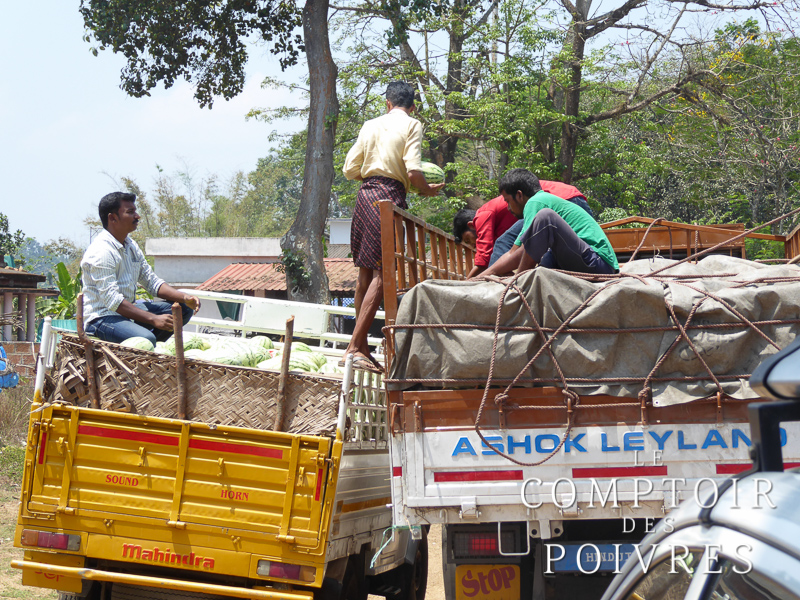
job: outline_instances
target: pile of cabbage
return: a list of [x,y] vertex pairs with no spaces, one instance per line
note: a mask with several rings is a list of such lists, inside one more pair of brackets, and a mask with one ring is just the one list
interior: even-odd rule
[[[211,339],[192,334],[184,339],[184,358],[207,361],[227,365],[253,367],[268,370],[280,371],[283,359],[281,350],[275,348],[271,339],[266,336],[258,335],[251,338],[219,338]],[[335,362],[328,362],[328,357],[303,343],[298,342],[291,344],[289,371],[330,374],[343,372]],[[120,345],[175,356],[175,347],[174,336],[165,342],[157,342],[154,348],[147,338],[135,337],[124,341]]]

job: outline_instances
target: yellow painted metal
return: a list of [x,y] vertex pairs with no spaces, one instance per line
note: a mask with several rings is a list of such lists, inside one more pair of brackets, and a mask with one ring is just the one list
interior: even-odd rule
[[516,565],[481,565],[470,564],[456,566],[456,582],[455,586],[456,600],[471,600],[478,598],[485,600],[518,600],[520,596],[520,567]]
[[33,551],[25,553],[25,561],[23,561],[22,578],[22,585],[55,589],[62,591],[79,593],[82,589],[82,581],[80,577],[48,572],[41,569],[27,566],[31,564],[44,564],[76,568],[84,567],[86,558],[80,556],[43,552]]
[[180,528],[182,528],[178,519],[185,475],[186,463],[189,445],[189,433],[190,429],[188,423],[182,423],[179,444],[179,453],[172,503],[168,525]]
[[288,471],[285,492],[282,520],[278,537],[279,540],[291,543],[295,541],[293,536],[289,536],[288,532],[292,516],[292,509],[294,505],[294,495],[297,467],[297,463],[299,452],[299,439],[294,439],[292,445],[291,463]]
[[[343,444],[330,438],[219,426],[67,406],[51,406],[34,413],[31,418],[15,544],[19,547],[22,528],[81,534],[80,557],[155,565],[152,560],[137,560],[123,554],[124,544],[140,547],[142,552],[153,551],[214,559],[214,573],[260,581],[267,587],[271,582],[293,582],[257,575],[253,566],[261,559],[315,568],[318,577],[309,587],[321,586],[333,504]],[[186,561],[176,565],[175,582],[192,576]]]
[[280,590],[252,589],[205,583],[198,583],[157,577],[125,574],[95,569],[68,567],[28,561],[14,560],[11,564],[12,568],[40,570],[45,573],[95,581],[101,581],[199,593],[222,595],[239,598],[271,600],[310,600],[314,597],[312,592],[297,590],[288,591]]

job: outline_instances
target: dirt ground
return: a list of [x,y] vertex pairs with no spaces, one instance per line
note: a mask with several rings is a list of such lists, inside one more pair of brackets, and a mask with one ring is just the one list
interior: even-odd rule
[[0,599],[29,600],[37,600],[41,599],[54,600],[58,595],[54,592],[40,588],[32,588],[22,586],[20,571],[10,566],[11,560],[22,559],[22,551],[13,547],[13,536],[16,523],[19,494],[19,484],[5,476],[0,475]]
[[442,572],[442,547],[441,526],[435,525],[431,527],[428,540],[429,544],[429,562],[428,581],[426,597],[427,600],[445,600],[444,586]]

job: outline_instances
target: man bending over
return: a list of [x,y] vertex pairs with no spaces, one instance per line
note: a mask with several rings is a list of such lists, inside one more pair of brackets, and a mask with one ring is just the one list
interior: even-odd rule
[[500,179],[499,189],[511,212],[524,220],[521,233],[510,250],[485,271],[483,275],[504,275],[514,270],[523,271],[538,266],[576,272],[599,274],[612,274],[618,271],[618,263],[612,247],[601,227],[586,211],[577,205],[541,190],[538,178],[525,169],[513,169]]
[[[155,275],[137,244],[128,235],[137,228],[139,219],[135,204],[136,196],[130,193],[114,192],[103,197],[99,204],[99,214],[103,229],[87,249],[81,261],[84,302],[83,313],[86,333],[105,341],[118,343],[132,337],[143,337],[154,343],[167,340],[173,331],[172,302],[182,303],[182,320],[184,326],[200,307],[198,298],[177,291]],[[137,281],[152,295],[160,297],[168,302],[135,301]]]
[[[497,196],[476,210],[464,208],[456,213],[453,224],[453,234],[458,244],[464,241],[476,248],[473,268],[467,278],[475,277],[491,266],[504,254],[509,251],[521,232],[524,223],[508,210],[508,205],[502,196]],[[585,197],[576,187],[560,182],[538,180],[542,190],[579,206],[594,218],[593,213]]]

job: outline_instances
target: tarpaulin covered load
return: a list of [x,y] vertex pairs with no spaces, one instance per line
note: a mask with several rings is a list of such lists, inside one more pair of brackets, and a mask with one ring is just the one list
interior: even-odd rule
[[[788,265],[764,265],[742,259],[712,255],[695,263],[682,263],[654,275],[650,274],[676,262],[661,258],[635,261],[622,266],[620,275],[597,282],[541,267],[518,276],[515,288],[506,289],[506,282],[428,280],[410,289],[399,305],[395,333],[395,358],[388,383],[390,389],[406,389],[417,386],[436,388],[464,388],[485,385],[489,376],[498,306],[502,303],[491,385],[507,385],[521,373],[516,385],[567,385],[580,394],[636,397],[643,390],[652,395],[654,406],[677,404],[713,395],[719,391],[738,399],[756,397],[746,382],[755,367],[767,356],[790,344],[800,330],[800,267]],[[525,365],[542,349],[543,337],[551,340],[552,357],[546,348],[527,370]],[[688,341],[681,335],[684,326]],[[567,327],[557,332],[567,319]]]

